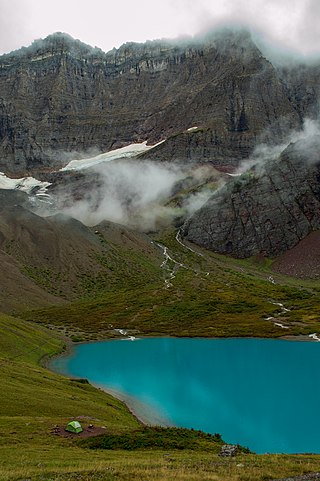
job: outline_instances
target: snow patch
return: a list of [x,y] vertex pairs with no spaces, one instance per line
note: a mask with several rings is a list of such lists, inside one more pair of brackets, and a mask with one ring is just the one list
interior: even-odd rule
[[116,328],[118,329],[114,329],[114,331],[124,336],[128,336],[123,338],[120,340],[127,341],[127,340],[134,341],[138,340],[140,339],[136,337],[131,335],[128,335],[128,330],[124,329],[120,329]]
[[280,323],[276,322],[275,321],[274,325],[282,328],[283,329],[289,329],[289,326],[286,326]]
[[123,329],[114,329],[114,331],[115,331],[122,335],[126,335],[127,334],[127,330]]
[[47,182],[43,182],[36,179],[32,177],[26,177],[22,178],[14,179],[7,177],[4,173],[0,172],[0,189],[7,189],[5,190],[13,189],[20,190],[25,192],[29,194],[37,187],[37,195],[45,195],[46,189],[51,183]]
[[283,304],[279,302],[272,302],[272,304],[280,307],[282,311],[282,313],[286,312],[290,312],[290,309],[285,308]]
[[[278,306],[281,308],[281,312],[277,314],[277,316],[281,316],[288,312],[290,312],[290,309],[287,309],[282,303],[273,301],[270,301],[273,305]],[[276,320],[276,318],[272,316],[265,318],[266,321],[274,321],[273,323],[274,325],[283,329],[290,329],[290,326],[285,325],[279,322],[275,322]],[[272,278],[271,278],[272,280],[274,279]]]
[[320,340],[319,336],[315,333],[311,334],[310,333],[309,337],[319,342],[320,342]]
[[142,143],[129,144],[130,145],[103,153],[91,158],[81,159],[76,159],[69,162],[61,171],[76,170],[80,170],[92,167],[103,162],[108,162],[119,159],[135,157],[137,155],[148,151],[159,145],[165,141],[162,141],[152,146],[148,146],[146,141]]

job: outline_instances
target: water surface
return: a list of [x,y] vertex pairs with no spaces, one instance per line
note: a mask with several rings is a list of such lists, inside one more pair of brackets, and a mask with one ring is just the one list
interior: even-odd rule
[[135,407],[139,414],[153,422],[155,418],[165,420],[168,424],[198,429],[213,433],[220,433],[225,441],[244,445],[257,452],[281,452],[285,453],[308,452],[320,453],[320,418],[319,414],[320,400],[320,343],[254,339],[194,339],[152,338],[132,342],[127,340],[109,341],[77,345],[71,355],[54,360],[51,367],[70,376],[84,377],[94,384],[110,390],[114,390],[138,401]]

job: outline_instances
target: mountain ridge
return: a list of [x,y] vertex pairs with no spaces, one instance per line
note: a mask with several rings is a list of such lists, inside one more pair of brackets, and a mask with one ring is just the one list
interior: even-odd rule
[[[271,141],[280,140],[289,130],[301,127],[301,116],[292,100],[290,87],[295,78],[286,84],[276,68],[263,56],[246,31],[233,32],[228,31],[207,38],[181,42],[159,41],[136,44],[129,43],[105,53],[62,34],[56,34],[35,42],[30,46],[0,57],[0,170],[16,175],[58,168],[66,164],[66,157],[73,153],[84,153],[91,149],[104,152],[130,144],[146,141],[152,145],[162,140],[166,141],[152,153],[152,160],[179,160],[212,162],[215,166],[234,167],[249,155],[260,138]],[[309,101],[305,101],[304,115],[310,111]],[[193,127],[200,127],[197,132],[189,131]],[[316,97],[319,92],[313,92],[311,98]]]
[[[34,173],[42,178],[65,165],[79,153],[109,151],[124,145],[145,142],[156,146],[136,158],[158,162],[207,163],[222,171],[235,171],[242,162],[250,157],[260,142],[273,147],[288,138],[288,132],[301,130],[305,117],[316,118],[320,87],[317,82],[320,65],[304,66],[276,67],[264,57],[247,32],[226,30],[204,38],[187,39],[179,43],[172,41],[155,41],[139,44],[129,43],[105,53],[100,49],[91,47],[63,33],[53,34],[43,40],[37,40],[30,46],[0,57],[0,169],[11,175]],[[269,236],[259,224],[260,218],[255,219],[266,237],[250,249],[240,243],[246,229],[234,230],[235,219],[226,212],[234,237],[231,249],[225,249],[223,240],[213,247],[220,252],[240,256],[249,256],[260,251],[268,255],[276,255],[293,246],[293,239],[271,242],[272,247],[264,247]],[[188,222],[188,239],[207,246],[205,226],[199,227],[203,238],[191,234],[192,226],[199,225],[202,209]],[[90,173],[74,185],[74,200],[84,191],[94,177]],[[280,174],[273,182],[272,197],[286,184]],[[299,177],[300,185],[294,185],[298,192],[304,187],[305,180],[300,171]],[[216,231],[222,233],[224,220],[218,219]],[[253,204],[259,200],[260,193],[255,191]],[[288,176],[295,170],[292,164]],[[216,215],[212,207],[211,219]]]

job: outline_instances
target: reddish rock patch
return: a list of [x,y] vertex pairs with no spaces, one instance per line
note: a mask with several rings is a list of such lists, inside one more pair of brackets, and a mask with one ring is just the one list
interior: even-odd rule
[[320,278],[320,231],[314,231],[307,236],[294,247],[276,259],[271,268],[276,272],[299,278],[314,279]]

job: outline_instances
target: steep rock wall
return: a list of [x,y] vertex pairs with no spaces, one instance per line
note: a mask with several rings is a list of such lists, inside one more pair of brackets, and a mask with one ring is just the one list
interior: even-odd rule
[[[11,54],[0,57],[0,171],[20,173],[53,168],[66,163],[66,159],[77,156],[76,152],[106,151],[135,142],[148,140],[151,144],[169,138],[151,154],[153,158],[170,160],[174,158],[209,161],[217,164],[235,165],[249,154],[262,134],[268,139],[280,139],[289,128],[298,128],[301,124],[301,117],[289,97],[290,85],[285,83],[276,70],[263,56],[246,32],[228,33],[201,41],[197,40],[182,43],[166,42],[148,42],[144,44],[127,44],[108,53],[89,47],[63,34],[56,34]],[[183,133],[193,126],[199,126],[203,133]]]
[[278,159],[267,162],[264,167],[258,166],[239,177],[234,179],[220,190],[216,192],[203,207],[192,216],[183,228],[183,234],[185,238],[195,243],[217,252],[241,258],[248,257],[260,253],[267,256],[273,256],[281,254],[294,246],[311,232],[320,228],[320,157],[319,152],[320,138],[314,138],[311,144],[303,141],[290,145],[281,155]]

